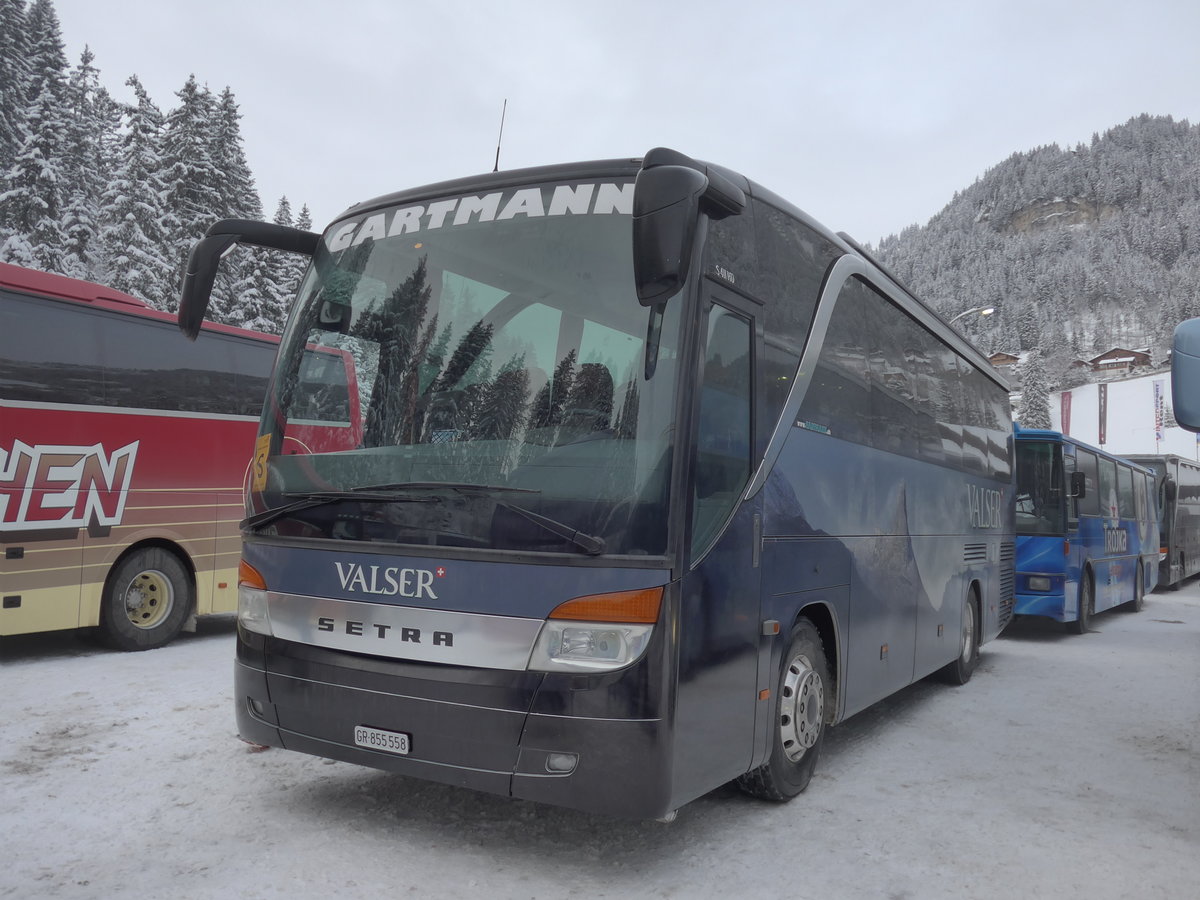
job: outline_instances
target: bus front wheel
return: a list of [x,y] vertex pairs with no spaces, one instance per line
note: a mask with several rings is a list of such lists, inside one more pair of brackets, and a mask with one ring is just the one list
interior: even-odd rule
[[105,644],[120,650],[145,650],[163,646],[178,636],[188,616],[191,606],[191,582],[185,567],[176,556],[161,548],[143,548],[132,553],[114,568],[105,587],[100,613],[99,634]]
[[1095,610],[1093,577],[1090,571],[1085,571],[1080,586],[1077,620],[1066,624],[1067,629],[1070,633],[1082,635],[1090,631],[1090,623]]
[[800,619],[794,628],[785,651],[777,689],[775,723],[771,753],[767,763],[739,777],[737,783],[744,792],[760,798],[777,801],[789,800],[803,791],[809,783],[823,744],[826,728],[826,709],[830,699],[831,684],[822,640],[815,626],[807,619]]

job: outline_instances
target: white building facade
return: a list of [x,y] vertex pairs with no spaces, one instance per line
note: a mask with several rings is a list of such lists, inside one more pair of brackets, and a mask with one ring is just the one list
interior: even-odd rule
[[1165,423],[1173,420],[1170,411],[1172,407],[1170,371],[1165,371],[1122,380],[1090,384],[1049,394],[1049,402],[1052,427],[1082,441],[1119,455],[1144,454],[1175,454],[1191,459],[1200,459],[1200,445],[1197,435],[1178,427],[1167,427]]

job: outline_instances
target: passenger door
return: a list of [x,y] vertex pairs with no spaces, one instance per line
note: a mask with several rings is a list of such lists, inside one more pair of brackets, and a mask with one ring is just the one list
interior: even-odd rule
[[756,390],[755,380],[758,345],[754,305],[715,284],[708,284],[694,413],[694,451],[687,510],[690,537],[688,570],[683,579],[678,678],[677,739],[680,784],[695,780],[707,784],[745,772],[753,755],[760,636],[760,585],[759,552],[761,518],[759,501],[741,502],[760,448],[755,447]]

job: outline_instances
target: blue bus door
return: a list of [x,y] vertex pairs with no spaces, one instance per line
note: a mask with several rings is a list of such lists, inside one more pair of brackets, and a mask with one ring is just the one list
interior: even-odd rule
[[756,441],[756,344],[754,307],[731,293],[709,284],[695,414],[697,440],[691,483],[690,564],[681,584],[676,729],[676,785],[702,784],[732,777],[749,769],[754,750],[757,703],[760,637],[760,582],[761,500],[741,501],[750,476]]

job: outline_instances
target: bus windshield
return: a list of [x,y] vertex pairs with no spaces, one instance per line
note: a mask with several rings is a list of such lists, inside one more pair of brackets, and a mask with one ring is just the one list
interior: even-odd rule
[[[680,302],[659,310],[642,307],[635,296],[631,257],[631,183],[528,184],[482,196],[445,197],[353,215],[332,225],[317,250],[284,339],[264,417],[249,498],[250,527],[321,539],[576,554],[662,555],[666,549],[667,489],[673,436]],[[336,440],[326,428],[318,445],[309,440],[314,423],[347,423]]]
[[1065,530],[1065,512],[1066,494],[1064,490],[1061,445],[1048,441],[1018,441],[1016,447],[1017,471],[1016,504],[1016,530],[1018,534],[1063,534]]

